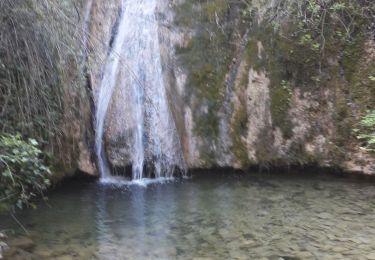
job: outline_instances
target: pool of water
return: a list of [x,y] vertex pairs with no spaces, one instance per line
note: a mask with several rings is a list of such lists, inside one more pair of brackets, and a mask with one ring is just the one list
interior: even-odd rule
[[[37,210],[25,210],[15,216],[23,223],[36,245],[33,253],[44,259],[261,259],[278,259],[282,257],[289,259],[375,259],[375,182],[332,177],[305,177],[269,175],[261,177],[257,175],[243,176],[229,174],[228,176],[209,176],[158,183],[151,183],[146,186],[125,184],[120,186],[108,184],[77,182],[69,183],[51,193],[47,202],[40,202]],[[0,230],[11,229],[22,235],[22,230],[9,218],[3,216],[0,220]]]

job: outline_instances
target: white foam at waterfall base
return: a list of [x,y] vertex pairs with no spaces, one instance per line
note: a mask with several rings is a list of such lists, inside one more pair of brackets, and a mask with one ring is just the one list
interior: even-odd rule
[[173,170],[177,165],[180,169],[184,169],[181,148],[174,121],[169,110],[162,70],[160,53],[158,24],[155,12],[157,0],[123,0],[121,13],[118,24],[117,33],[114,37],[114,43],[103,72],[103,77],[97,101],[96,126],[96,150],[98,157],[99,168],[103,181],[108,180],[111,176],[103,144],[103,139],[105,128],[107,112],[115,89],[130,95],[126,102],[118,97],[117,102],[122,102],[119,107],[123,108],[123,113],[117,113],[116,116],[127,116],[126,120],[118,120],[111,118],[113,120],[124,122],[120,129],[130,129],[132,134],[128,141],[131,145],[131,153],[132,176],[134,180],[142,180],[146,177],[143,171],[145,163],[153,165],[153,175],[157,178],[173,178]]
[[153,179],[149,178],[145,178],[132,180],[127,179],[123,177],[112,176],[112,177],[101,178],[99,182],[101,184],[106,185],[110,185],[115,187],[134,186],[147,187],[148,185],[155,184],[163,184],[172,182],[176,180],[174,177],[162,177]]

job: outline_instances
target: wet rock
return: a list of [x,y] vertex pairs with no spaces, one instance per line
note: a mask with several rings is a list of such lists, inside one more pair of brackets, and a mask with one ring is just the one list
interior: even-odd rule
[[244,259],[242,260],[248,259],[248,255],[244,252],[240,250],[230,250],[229,253],[231,259],[237,259],[241,260]]
[[259,211],[257,214],[257,217],[264,217],[268,215],[269,213],[267,211],[261,210],[263,211]]
[[6,243],[2,241],[0,241],[0,259],[3,259],[3,255],[5,251],[9,249],[8,245]]
[[245,233],[244,232],[243,237],[247,240],[255,239],[255,236],[253,234],[249,233]]
[[52,256],[52,252],[51,251],[46,249],[47,250],[38,250],[37,254],[41,259],[50,258]]
[[278,195],[276,195],[268,197],[269,200],[273,202],[281,201],[285,199],[285,196],[280,194]]
[[279,257],[279,260],[300,260],[300,258],[292,256],[283,256]]
[[332,241],[337,241],[337,235],[335,234],[327,234],[327,238]]
[[73,260],[74,258],[72,256],[68,255],[62,255],[64,256],[60,256],[54,259],[61,260]]
[[208,235],[204,237],[204,239],[208,244],[212,244],[213,245],[219,242],[218,236],[212,235]]
[[227,243],[227,248],[232,249],[238,249],[239,245],[240,246],[238,241],[236,240],[234,241],[230,241],[232,242]]
[[165,251],[165,255],[169,256],[168,257],[168,258],[175,259],[176,259],[177,255],[177,249],[173,247],[169,248],[168,247]]
[[343,255],[336,253],[338,254],[331,254],[324,257],[324,259],[330,260],[343,259],[344,259],[343,256]]
[[60,236],[67,233],[66,231],[62,230],[57,230],[54,232],[55,236]]
[[313,186],[312,185],[313,189],[321,191],[325,189],[324,188],[321,184],[317,183],[316,182]]
[[317,215],[317,217],[321,219],[328,219],[332,218],[332,215],[328,213],[324,212]]
[[347,251],[348,249],[343,247],[337,246],[335,247],[334,248],[333,246],[332,251],[336,253],[341,253]]
[[31,252],[32,250],[35,246],[34,242],[29,238],[27,237],[19,237],[14,239],[9,243],[11,247],[12,247],[24,250]]
[[267,259],[269,260],[300,260],[300,258],[292,256],[272,256]]
[[298,253],[298,257],[304,259],[308,259],[313,257],[313,254],[309,252],[305,251],[306,252],[302,252]]
[[223,229],[219,229],[219,231],[218,231],[221,237],[225,240],[230,240],[236,237],[236,235],[231,233],[229,230],[222,228]]
[[5,259],[20,260],[38,260],[40,259],[31,253],[19,248],[11,247],[10,249],[5,252],[4,257]]
[[358,239],[362,242],[360,243],[366,244],[370,244],[371,242],[371,240],[367,238],[363,237],[358,237]]
[[5,251],[9,249],[9,248],[6,242],[5,242],[7,237],[6,236],[5,234],[0,232],[0,259],[3,259],[3,255]]

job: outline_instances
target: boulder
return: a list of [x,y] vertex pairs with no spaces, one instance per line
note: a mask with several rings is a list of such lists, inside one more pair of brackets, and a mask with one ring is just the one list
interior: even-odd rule
[[35,243],[30,238],[26,237],[19,237],[10,241],[9,245],[14,248],[16,248],[31,252],[35,246]]

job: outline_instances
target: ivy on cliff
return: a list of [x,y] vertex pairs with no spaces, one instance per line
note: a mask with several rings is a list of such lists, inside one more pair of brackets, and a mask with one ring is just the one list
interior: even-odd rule
[[357,134],[357,138],[364,141],[365,142],[364,146],[368,149],[373,152],[375,152],[375,110],[371,110],[373,111],[368,111],[368,113],[361,119],[360,123],[360,127],[359,129],[355,129],[355,131],[358,135]]

